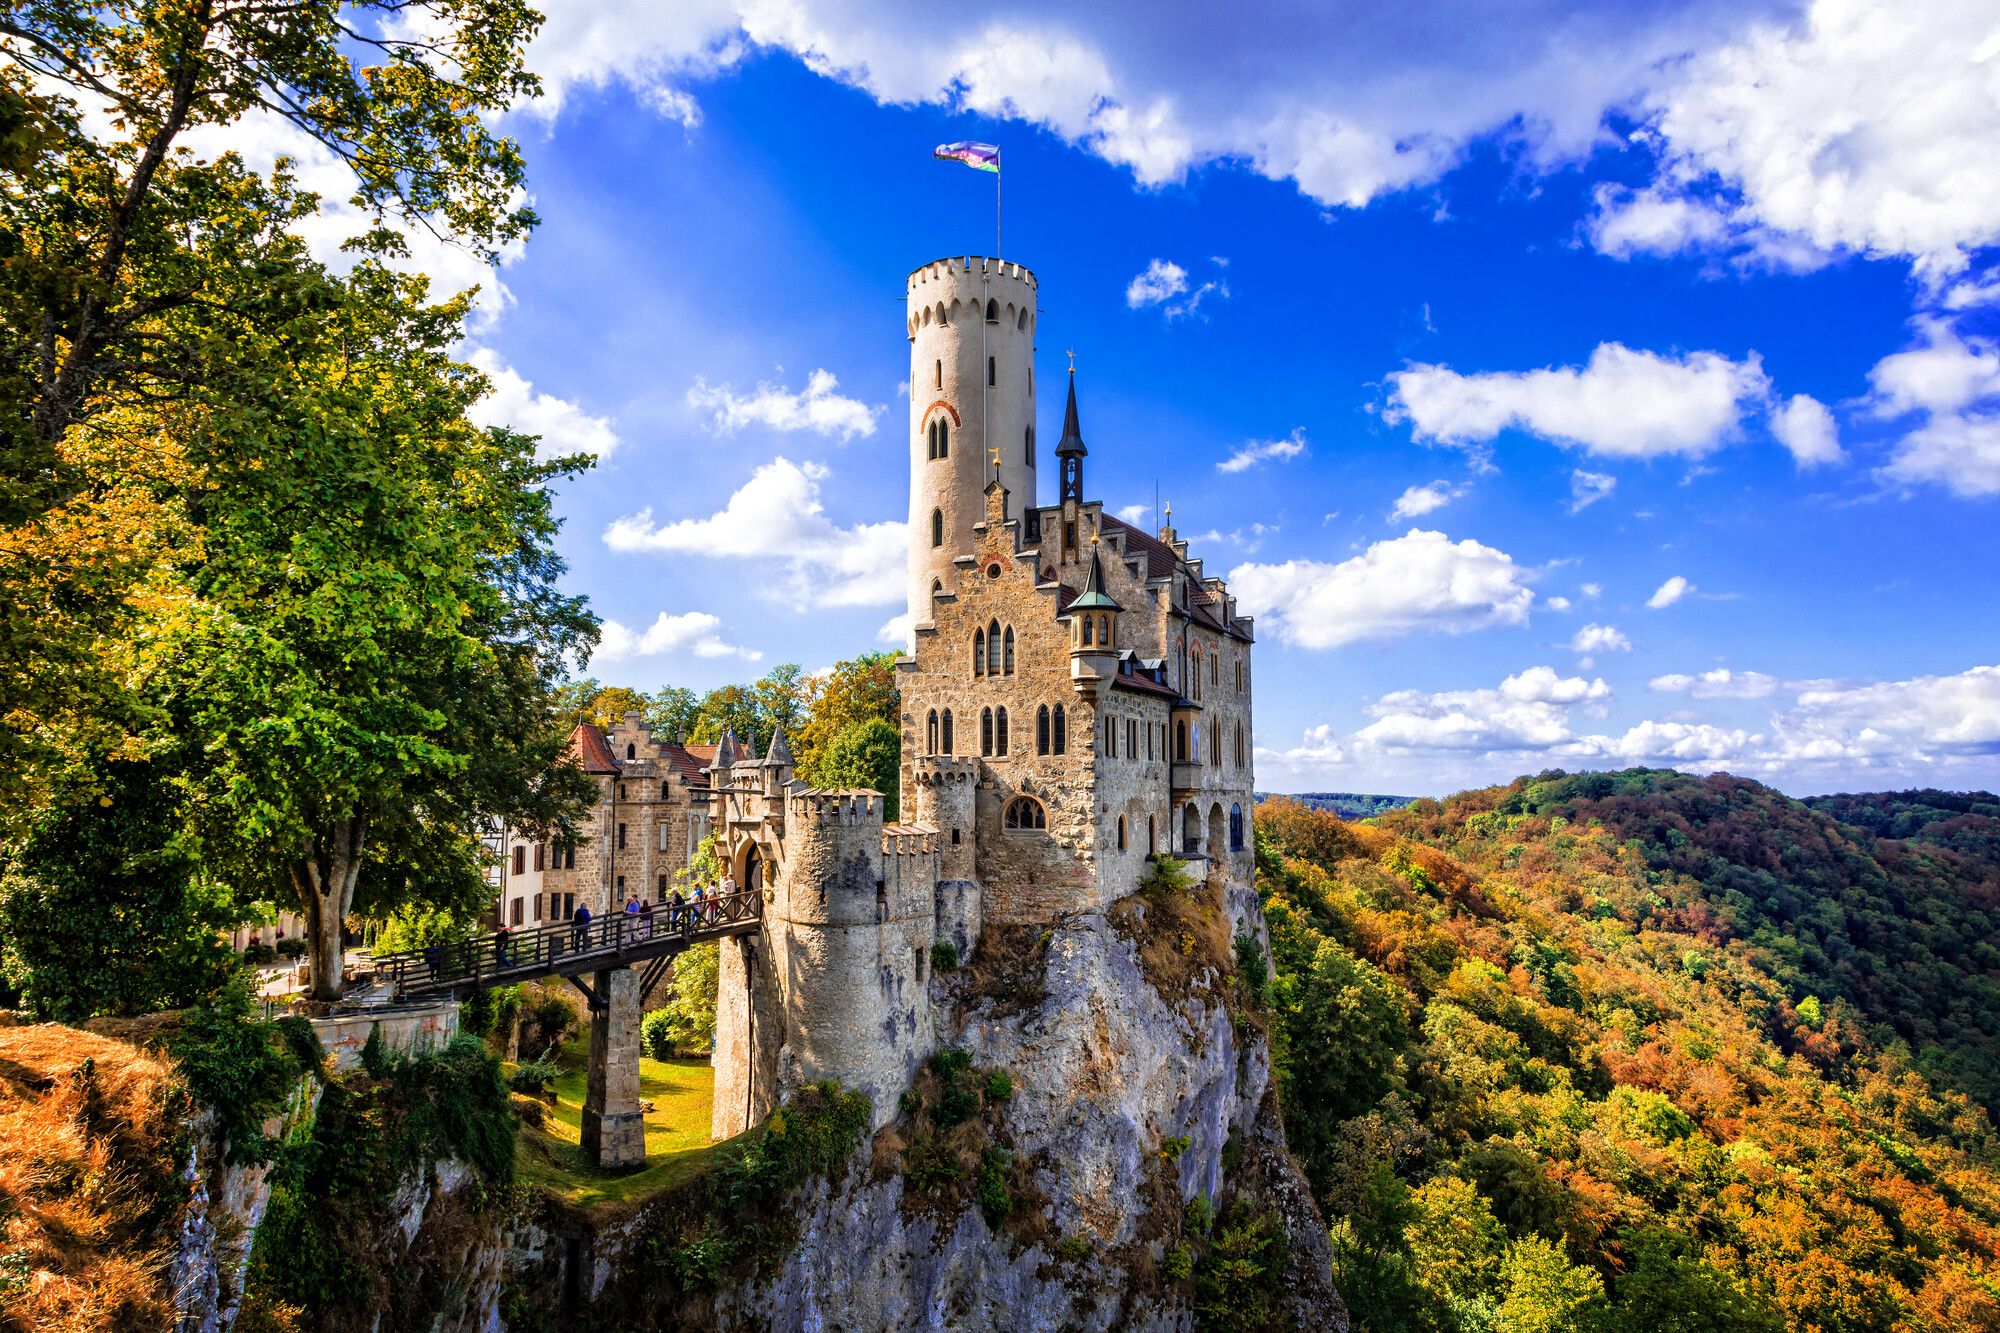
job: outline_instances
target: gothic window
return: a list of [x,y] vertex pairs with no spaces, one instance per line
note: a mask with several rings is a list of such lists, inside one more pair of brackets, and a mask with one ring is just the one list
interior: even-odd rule
[[1212,728],[1210,735],[1210,763],[1219,767],[1221,762],[1220,737],[1220,728]]
[[1036,718],[1036,753],[1040,755],[1049,755],[1051,746],[1050,713],[1048,706],[1044,704],[1038,707]]
[[1010,626],[1003,631],[1003,674],[1011,676],[1015,671],[1015,639],[1014,632]]
[[1191,804],[1184,807],[1182,840],[1184,853],[1193,854],[1197,852],[1199,847],[1199,823],[1195,807]]
[[1245,766],[1246,758],[1244,732],[1242,724],[1240,720],[1235,723],[1234,742],[1234,762],[1239,767]]
[[663,780],[661,783],[659,800],[665,801],[671,799],[671,786],[669,781]]
[[941,722],[941,753],[948,755],[955,754],[953,734],[953,715],[948,708],[942,713]]
[[1025,429],[1024,450],[1024,459],[1028,467],[1035,467],[1035,439],[1034,428],[1031,424]]
[[986,306],[985,317],[986,322],[995,323],[999,322],[999,307],[997,299],[990,299]]
[[931,594],[933,598],[941,595],[943,591],[942,583],[940,579],[934,579],[931,590]]
[[987,630],[985,668],[986,674],[996,676],[1001,675],[1002,663],[1002,640],[1001,629],[996,619],[990,622]]
[[1129,757],[1136,758],[1138,753],[1138,724],[1136,719],[1128,719],[1126,737],[1126,752]]
[[938,455],[940,459],[947,458],[949,453],[949,421],[941,417],[937,420],[938,432]]
[[1106,614],[1099,617],[1099,641],[1102,646],[1108,647],[1112,646],[1113,640],[1110,616]]
[[987,756],[991,756],[995,753],[993,747],[994,739],[994,724],[993,713],[989,707],[981,711],[981,754]]
[[1147,852],[1149,856],[1154,854],[1157,850],[1156,827],[1156,820],[1154,816],[1149,814],[1148,819]]
[[1234,662],[1235,688],[1238,693],[1244,692],[1244,663],[1240,655]]
[[1231,851],[1241,851],[1244,847],[1244,824],[1241,804],[1232,804],[1229,817],[1229,842]]
[[1127,851],[1127,825],[1126,818],[1122,813],[1117,820],[1117,838],[1116,843],[1117,849],[1120,853]]
[[1104,722],[1104,728],[1102,749],[1106,757],[1115,757],[1116,752],[1115,737],[1115,720],[1107,717]]
[[986,635],[984,629],[976,629],[973,644],[973,667],[976,676],[985,674]]
[[1020,796],[1011,800],[1004,811],[1004,827],[1010,831],[1041,831],[1047,828],[1046,813],[1042,805],[1032,797]]
[[942,547],[944,539],[944,522],[941,509],[934,509],[931,518],[931,544],[933,548]]
[[1190,677],[1191,692],[1190,697],[1197,702],[1203,698],[1201,677],[1202,657],[1200,646],[1196,645],[1192,652],[1192,671]]
[[1057,755],[1066,754],[1066,707],[1060,704],[1055,707],[1053,714],[1053,753]]
[[1219,654],[1209,656],[1209,684],[1214,685],[1219,684]]
[[1086,615],[1082,621],[1082,645],[1087,646],[1093,645],[1094,623],[1094,617]]
[[1008,715],[1006,707],[1001,707],[996,710],[995,719],[995,753],[999,756],[1007,755],[1009,747],[1008,724]]
[[929,711],[927,718],[927,753],[934,755],[939,754],[939,717],[936,709]]
[[1175,722],[1175,762],[1188,763],[1188,747],[1187,726],[1184,720]]
[[636,745],[629,742],[626,748],[627,752],[626,759],[636,759]]

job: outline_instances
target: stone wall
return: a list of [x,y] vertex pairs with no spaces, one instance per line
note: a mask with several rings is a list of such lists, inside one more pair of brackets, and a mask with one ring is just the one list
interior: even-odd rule
[[313,1030],[340,1070],[359,1067],[361,1051],[372,1034],[379,1028],[386,1047],[409,1054],[422,1054],[442,1048],[459,1033],[459,1002],[444,1001],[433,1004],[310,1019]]

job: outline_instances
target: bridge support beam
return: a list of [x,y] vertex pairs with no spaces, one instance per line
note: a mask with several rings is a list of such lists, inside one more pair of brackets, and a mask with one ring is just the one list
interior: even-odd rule
[[640,1105],[639,1068],[642,976],[635,968],[624,967],[596,972],[594,979],[586,1094],[581,1120],[581,1137],[584,1150],[600,1168],[639,1166],[645,1162],[644,1122]]

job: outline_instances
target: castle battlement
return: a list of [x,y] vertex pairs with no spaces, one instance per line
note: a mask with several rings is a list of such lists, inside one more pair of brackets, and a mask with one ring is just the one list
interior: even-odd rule
[[884,818],[883,795],[871,789],[833,789],[807,788],[791,792],[790,806],[793,817],[807,823],[848,827],[861,827],[871,824],[881,824]]
[[939,849],[939,835],[935,828],[899,824],[885,826],[881,841],[881,849],[884,857],[935,857]]

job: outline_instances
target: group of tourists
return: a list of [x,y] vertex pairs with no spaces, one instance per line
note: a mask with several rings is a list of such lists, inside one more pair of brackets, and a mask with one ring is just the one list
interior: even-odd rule
[[[712,924],[720,919],[721,900],[739,891],[733,876],[726,873],[714,887],[697,886],[689,896],[676,889],[660,908],[667,917],[667,932],[683,934],[703,924]],[[423,951],[426,964],[432,978],[443,976],[449,964],[460,964],[459,970],[471,970],[476,940],[454,944],[433,943]],[[633,894],[624,904],[625,936],[635,942],[653,939],[656,905]],[[569,951],[575,954],[592,949],[591,926],[595,916],[587,905],[578,905],[569,923]],[[503,921],[494,933],[494,970],[504,970],[516,961],[512,949],[512,931]],[[552,953],[561,951],[562,936],[551,937],[548,946]],[[596,943],[600,948],[608,941],[601,939]]]

